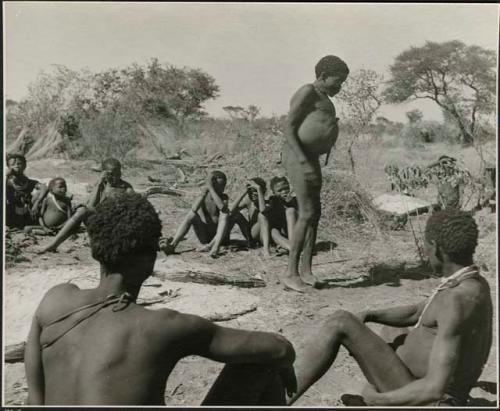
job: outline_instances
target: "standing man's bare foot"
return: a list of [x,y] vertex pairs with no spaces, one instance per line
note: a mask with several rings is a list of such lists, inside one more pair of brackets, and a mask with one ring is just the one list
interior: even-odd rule
[[303,293],[309,290],[310,286],[303,282],[301,278],[297,275],[291,276],[287,274],[286,274],[280,278],[280,279],[284,286],[285,290],[289,290],[294,291],[301,293]]
[[315,276],[310,272],[302,272],[300,275],[300,277],[304,283],[313,286],[319,281],[317,277]]

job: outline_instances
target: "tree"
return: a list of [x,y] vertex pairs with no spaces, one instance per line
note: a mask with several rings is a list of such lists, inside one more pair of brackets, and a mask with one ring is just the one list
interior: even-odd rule
[[361,135],[368,133],[371,129],[374,118],[383,101],[380,88],[383,77],[374,71],[369,69],[360,69],[350,74],[348,78],[336,98],[339,100],[343,121],[346,125],[347,131],[350,138],[348,146],[348,151],[352,172],[355,173],[355,163],[353,153],[353,145]]
[[222,109],[229,115],[232,120],[241,119],[246,121],[253,122],[257,118],[260,113],[260,108],[254,105],[250,105],[246,107],[248,108],[244,108],[240,106],[226,106]]
[[135,64],[121,72],[127,77],[128,90],[124,93],[139,106],[139,110],[143,110],[146,115],[173,119],[182,124],[186,120],[190,118],[198,118],[206,114],[203,109],[203,105],[207,100],[217,98],[219,89],[213,77],[199,69],[179,68],[172,65],[161,65],[157,59],[152,59],[145,68]]
[[421,110],[417,109],[415,109],[405,113],[406,116],[410,124],[411,123],[416,123],[421,122],[423,118],[423,114]]
[[235,119],[242,118],[242,113],[244,112],[244,108],[240,106],[224,106],[223,109],[230,117],[230,118],[234,120]]
[[495,78],[496,56],[494,51],[484,49],[478,46],[468,46],[458,40],[441,43],[428,42],[422,47],[412,47],[404,51],[396,57],[394,64],[390,66],[391,77],[384,92],[385,100],[391,103],[398,103],[420,99],[430,99],[440,106],[458,126],[464,144],[472,144],[478,122],[480,116],[492,113],[495,107],[496,76]]

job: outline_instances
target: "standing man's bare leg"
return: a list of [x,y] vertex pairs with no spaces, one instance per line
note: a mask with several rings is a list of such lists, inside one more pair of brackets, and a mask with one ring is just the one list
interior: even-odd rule
[[292,242],[293,234],[293,230],[297,220],[297,210],[294,208],[287,208],[285,212],[286,216],[287,227],[288,237],[288,241]]
[[307,228],[311,223],[314,216],[314,202],[310,195],[310,190],[304,176],[302,171],[298,166],[298,161],[288,147],[285,145],[283,152],[284,165],[286,169],[289,180],[296,194],[298,205],[298,217],[293,230],[292,238],[290,242],[290,249],[288,265],[286,272],[281,280],[286,288],[300,292],[304,292],[309,289],[309,285],[302,280],[299,274],[299,263],[304,244]]
[[320,188],[314,195],[315,199],[314,204],[315,215],[313,220],[306,233],[306,235],[302,257],[300,273],[302,280],[308,284],[313,285],[319,280],[312,274],[312,262],[317,235],[318,226],[321,215]]

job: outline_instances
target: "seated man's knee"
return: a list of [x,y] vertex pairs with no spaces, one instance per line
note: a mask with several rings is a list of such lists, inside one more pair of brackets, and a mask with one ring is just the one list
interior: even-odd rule
[[344,333],[348,331],[350,325],[354,322],[359,320],[354,314],[348,311],[344,310],[337,310],[329,317],[326,323],[326,326],[329,331],[335,331],[340,333]]

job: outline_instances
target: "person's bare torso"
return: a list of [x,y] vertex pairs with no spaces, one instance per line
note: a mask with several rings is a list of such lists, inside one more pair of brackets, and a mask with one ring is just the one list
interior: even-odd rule
[[304,148],[309,155],[317,156],[329,152],[337,140],[338,134],[338,127],[335,107],[326,95],[320,94],[314,91],[317,97],[310,103],[309,111],[305,116],[298,130],[298,136]]
[[[175,319],[165,330],[165,312],[162,317],[163,327],[157,327],[159,312],[150,311],[132,303],[121,311],[113,312],[112,306],[103,309],[79,324],[51,345],[43,349],[42,353],[45,382],[45,405],[163,405],[166,380],[181,355],[175,345],[176,335]],[[93,303],[99,299],[94,290],[75,290],[66,293],[62,303],[57,303],[43,315],[40,321],[42,326],[56,317],[83,305]],[[67,327],[75,318],[68,319],[48,327],[41,332],[40,343],[44,344]],[[89,311],[84,311],[71,317],[85,316]],[[177,313],[171,311],[173,319]]]
[[[47,199],[47,206],[43,214],[42,218],[45,225],[50,228],[54,227],[58,227],[65,223],[68,218],[69,211],[70,205],[61,201],[51,199]],[[58,206],[53,202],[58,201]]]
[[410,330],[402,346],[397,349],[397,353],[416,378],[423,378],[426,374],[431,352],[437,333],[437,315],[444,305],[449,303],[450,293],[458,292],[458,287],[467,287],[466,291],[470,300],[469,304],[475,304],[472,315],[464,325],[462,333],[462,340],[458,357],[459,359],[446,393],[459,397],[466,397],[481,373],[484,365],[487,360],[491,345],[492,337],[492,304],[488,285],[484,279],[480,278],[479,280],[466,280],[457,287],[441,291],[433,300],[426,311],[419,326]]
[[[209,225],[218,225],[220,211],[209,192],[205,197],[204,201],[202,203],[201,208],[201,216],[204,222]],[[224,193],[221,198],[225,205],[227,203],[227,197]]]

